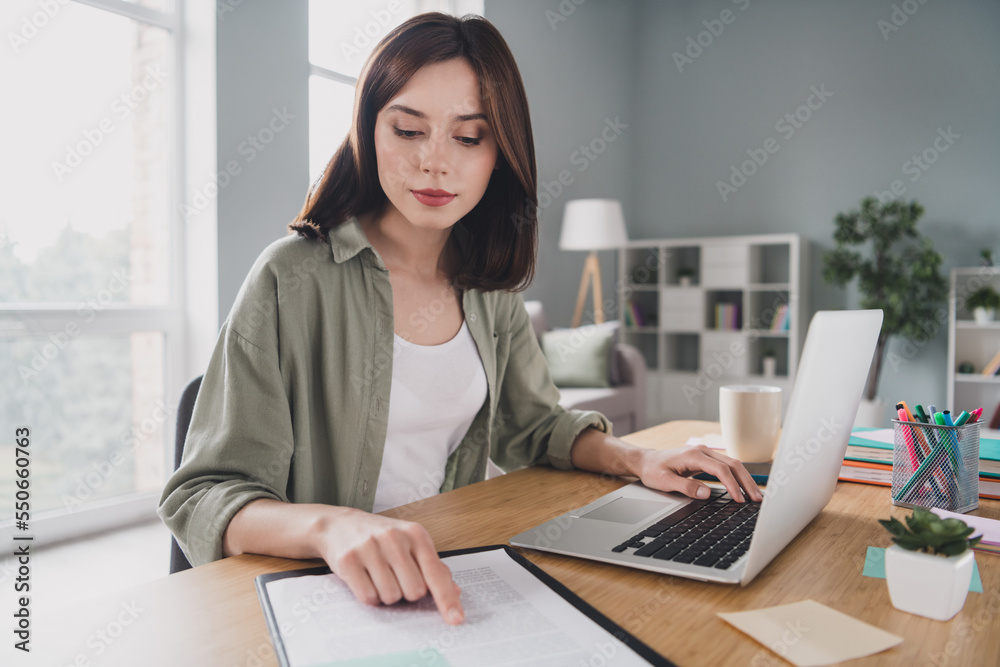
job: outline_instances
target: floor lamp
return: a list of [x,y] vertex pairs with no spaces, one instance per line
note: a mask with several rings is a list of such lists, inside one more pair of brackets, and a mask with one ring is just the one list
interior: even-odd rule
[[580,326],[588,287],[593,282],[593,295],[595,323],[604,323],[604,316],[598,250],[623,247],[627,242],[627,237],[621,205],[618,200],[600,199],[581,199],[567,202],[565,209],[559,245],[560,250],[585,250],[590,251],[585,263],[577,300],[572,326],[575,328]]

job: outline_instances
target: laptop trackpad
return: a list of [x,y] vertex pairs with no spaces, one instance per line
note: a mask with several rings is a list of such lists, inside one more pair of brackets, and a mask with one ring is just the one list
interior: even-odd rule
[[580,517],[584,518],[628,524],[635,524],[677,503],[629,498],[618,498]]

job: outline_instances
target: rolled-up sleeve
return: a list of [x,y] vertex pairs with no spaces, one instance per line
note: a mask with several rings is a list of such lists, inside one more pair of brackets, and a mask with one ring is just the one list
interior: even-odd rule
[[222,537],[231,519],[246,503],[258,498],[272,498],[285,502],[293,447],[293,433],[289,402],[279,367],[275,293],[272,276],[256,274],[243,288],[231,315],[222,328],[198,394],[186,440],[182,463],[166,484],[157,512],[194,566],[223,558]]
[[563,469],[573,469],[570,454],[575,438],[585,429],[592,426],[607,433],[612,433],[612,423],[602,414],[595,411],[567,410],[558,404],[560,393],[551,378],[546,362],[524,306],[522,295],[516,294],[510,300],[509,332],[501,335],[509,336],[509,350],[504,368],[498,370],[498,405],[495,417],[495,446],[490,456],[502,468],[510,470],[529,465],[548,465]]

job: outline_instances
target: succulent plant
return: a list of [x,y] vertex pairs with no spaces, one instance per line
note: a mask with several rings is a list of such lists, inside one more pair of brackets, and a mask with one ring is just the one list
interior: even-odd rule
[[954,556],[974,547],[982,537],[968,538],[975,530],[959,519],[953,518],[942,519],[933,513],[923,508],[915,508],[910,516],[905,517],[906,525],[893,517],[888,520],[878,520],[891,533],[893,542],[903,548],[914,551],[919,551],[933,555]]

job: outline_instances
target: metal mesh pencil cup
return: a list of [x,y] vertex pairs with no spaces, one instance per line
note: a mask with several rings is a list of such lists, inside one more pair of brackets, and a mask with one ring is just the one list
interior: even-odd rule
[[894,457],[892,481],[892,501],[894,505],[909,507],[933,507],[961,513],[976,509],[979,504],[979,455],[981,422],[976,422],[957,427],[892,420],[894,427]]

